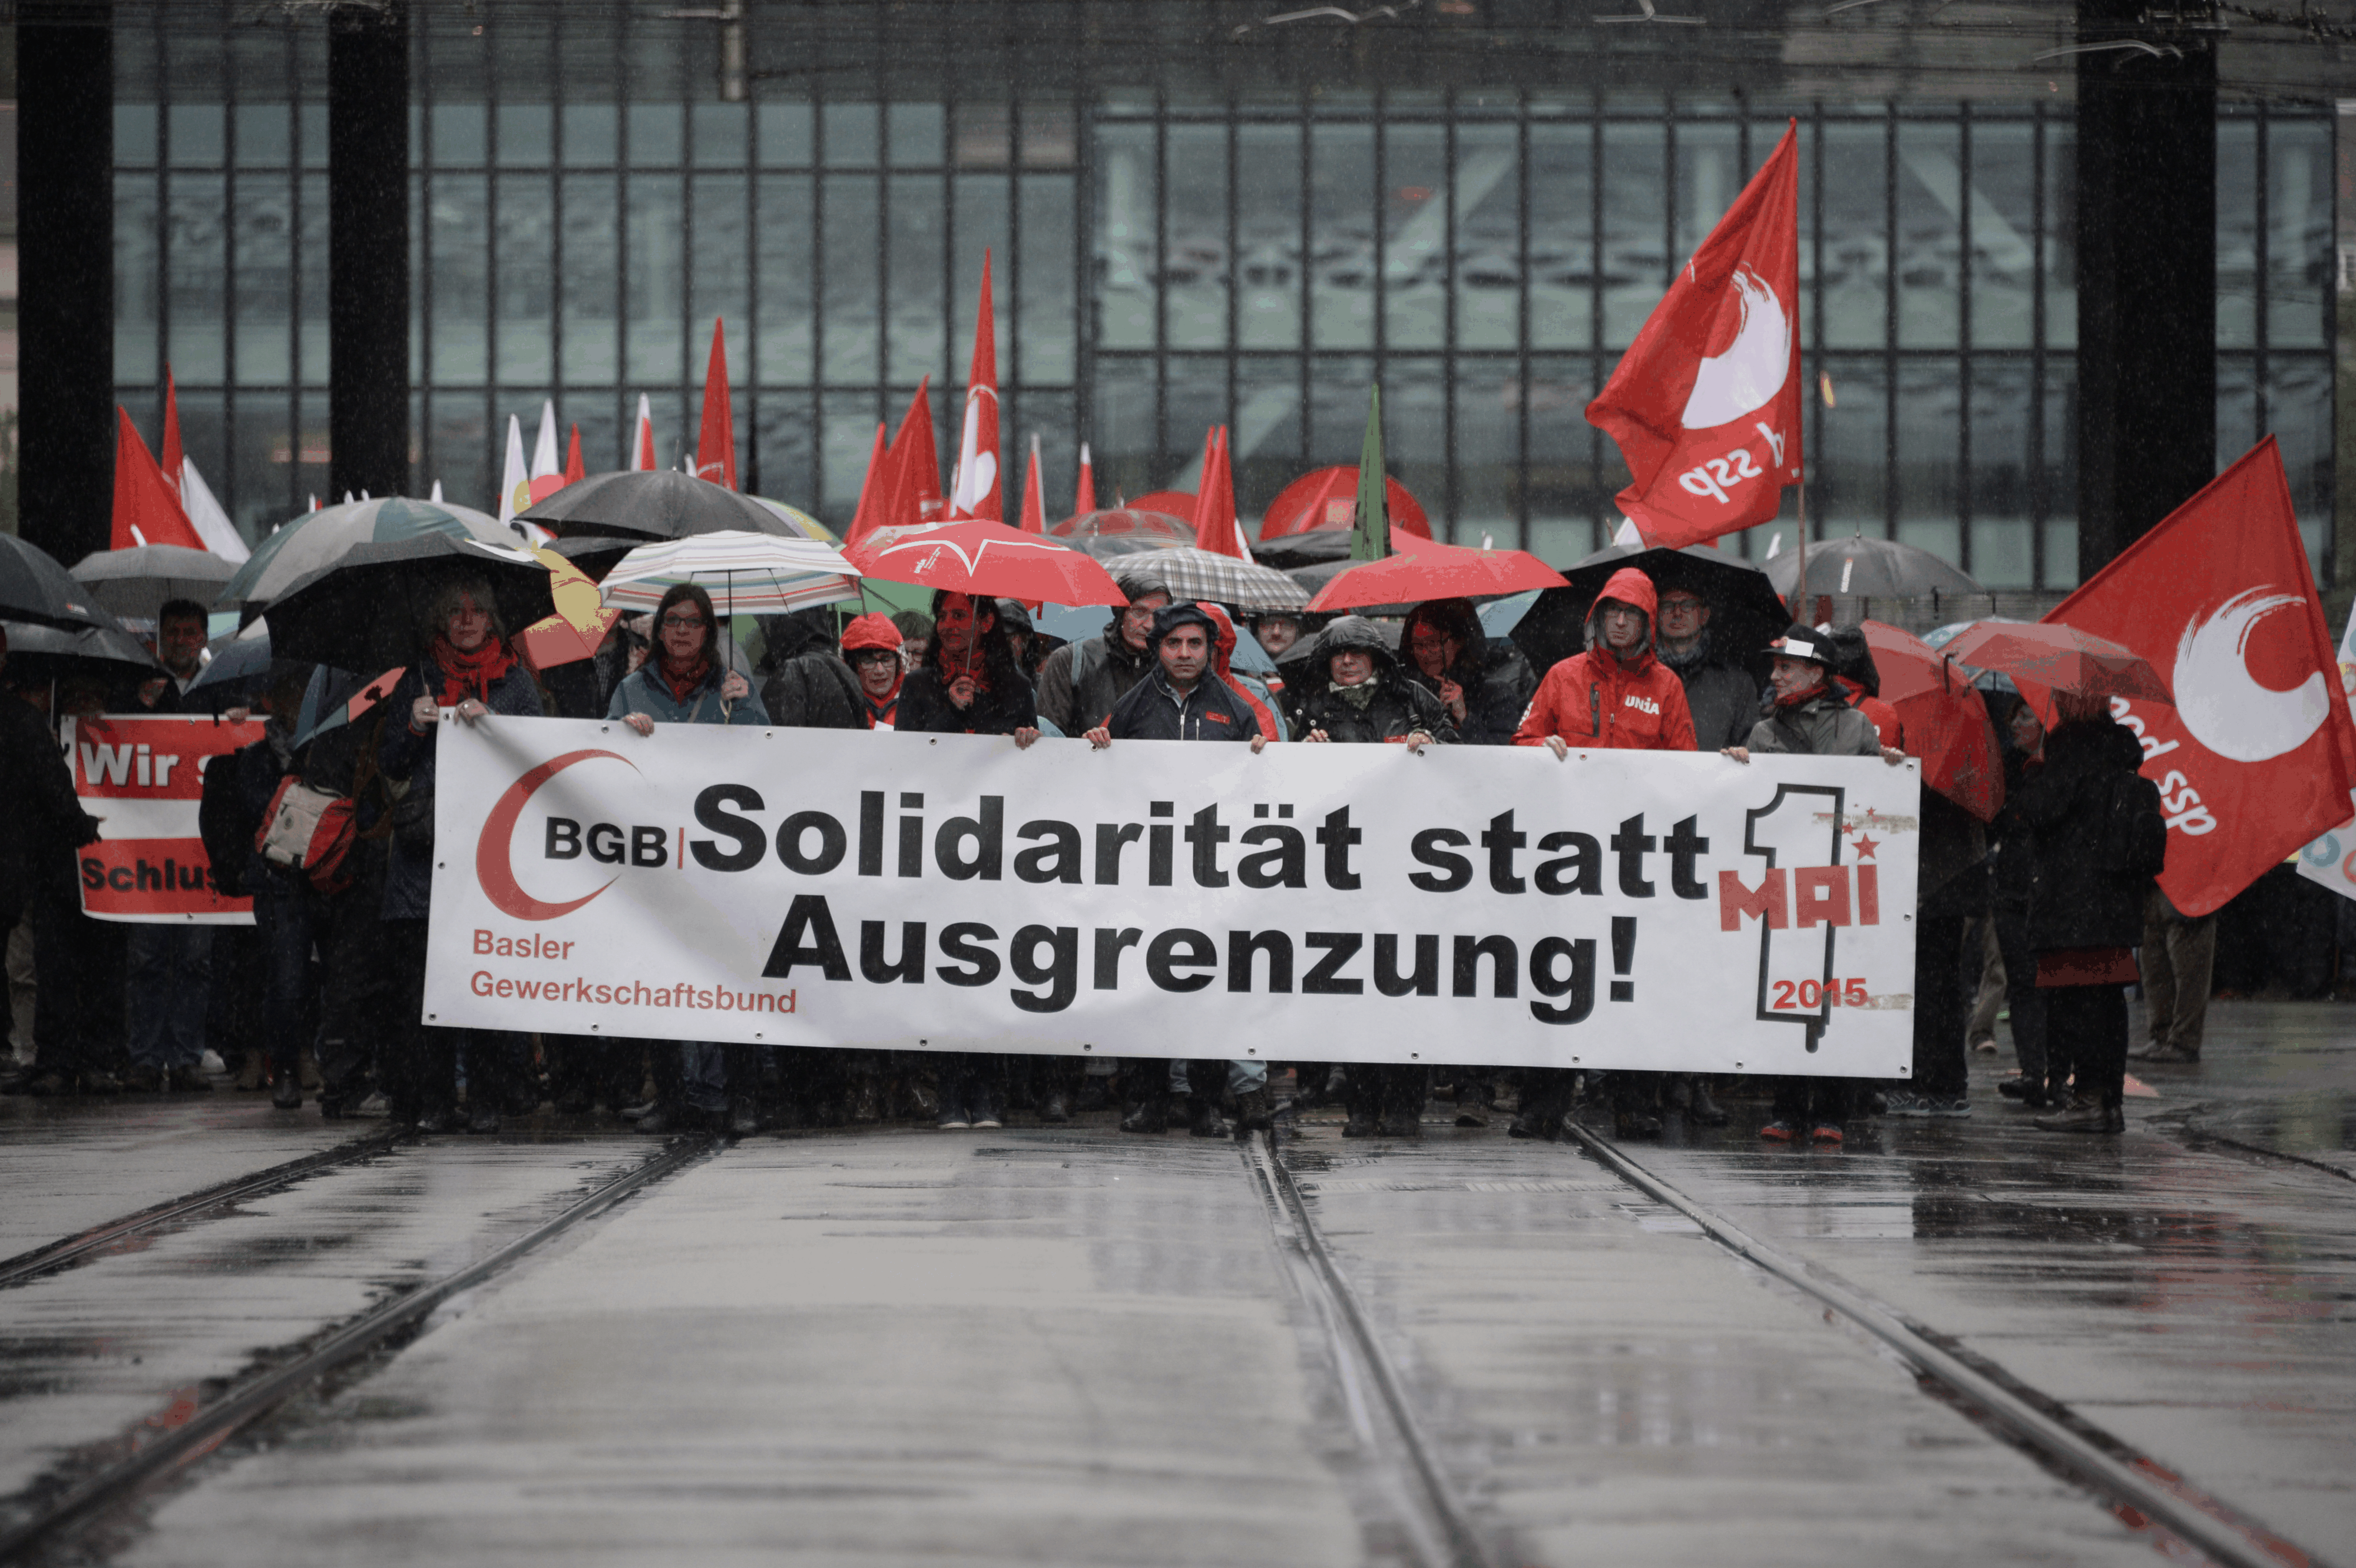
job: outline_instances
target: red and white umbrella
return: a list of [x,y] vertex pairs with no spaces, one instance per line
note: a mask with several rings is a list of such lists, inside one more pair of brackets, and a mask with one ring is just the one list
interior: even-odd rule
[[863,575],[881,580],[980,596],[1073,606],[1127,604],[1127,597],[1105,569],[1089,556],[1061,542],[991,521],[967,520],[935,525],[879,530],[845,552],[848,562]]

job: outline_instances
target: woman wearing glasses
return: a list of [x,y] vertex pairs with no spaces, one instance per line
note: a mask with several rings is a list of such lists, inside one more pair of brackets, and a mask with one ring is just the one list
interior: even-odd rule
[[[654,645],[651,655],[616,688],[607,713],[643,736],[653,736],[658,724],[766,725],[770,716],[744,677],[726,668],[720,655],[717,618],[707,590],[692,584],[675,585],[666,592],[654,615]],[[698,1122],[746,1134],[758,1129],[754,1094],[759,1074],[755,1047],[691,1041],[654,1043],[656,1101],[638,1121],[639,1131],[659,1135]]]

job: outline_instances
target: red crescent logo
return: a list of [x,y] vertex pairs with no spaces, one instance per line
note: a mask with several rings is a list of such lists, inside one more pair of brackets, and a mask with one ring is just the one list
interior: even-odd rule
[[626,756],[603,749],[584,749],[564,754],[540,764],[519,778],[501,796],[486,822],[477,843],[477,870],[479,886],[493,904],[504,913],[522,920],[551,920],[586,905],[612,885],[611,881],[584,896],[563,903],[536,900],[521,889],[511,865],[511,834],[527,802],[536,790],[560,771],[578,762],[601,757],[620,760],[637,769]]

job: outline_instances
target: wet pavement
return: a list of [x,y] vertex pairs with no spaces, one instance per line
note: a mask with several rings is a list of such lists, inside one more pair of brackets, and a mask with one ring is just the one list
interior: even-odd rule
[[[1226,1142],[1124,1137],[1098,1116],[1072,1128],[948,1133],[903,1127],[742,1140],[651,1186],[440,1311],[419,1337],[196,1465],[90,1550],[131,1563],[1387,1563],[1418,1560],[1397,1488],[1338,1370],[1353,1354],[1301,1275],[1246,1151]],[[2147,1562],[2163,1541],[1970,1417],[1855,1325],[1736,1256],[1580,1150],[1454,1128],[1437,1103],[1418,1143],[1344,1142],[1331,1115],[1313,1115],[1280,1154],[1454,1489],[1496,1563]],[[2356,1558],[2356,1008],[2218,1003],[2199,1067],[2145,1069],[2124,1139],[2040,1134],[1994,1093],[2000,1061],[1976,1058],[1971,1120],[1863,1124],[1841,1153],[1761,1146],[1762,1101],[1736,1100],[1734,1126],[1623,1145],[1648,1171],[1744,1230],[1868,1297],[2324,1563]],[[43,1486],[254,1362],[518,1234],[653,1145],[545,1118],[497,1140],[444,1138],[308,1176],[292,1187],[0,1294],[0,1520],[25,1512]],[[10,1251],[345,1139],[353,1132],[224,1094],[199,1102],[0,1103]]]

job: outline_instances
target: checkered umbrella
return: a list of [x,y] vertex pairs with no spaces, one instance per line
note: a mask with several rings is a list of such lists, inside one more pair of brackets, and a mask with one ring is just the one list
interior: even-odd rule
[[1108,564],[1117,582],[1158,579],[1175,597],[1212,602],[1248,611],[1299,611],[1307,605],[1309,596],[1303,586],[1286,573],[1196,547],[1188,546],[1118,558]]

